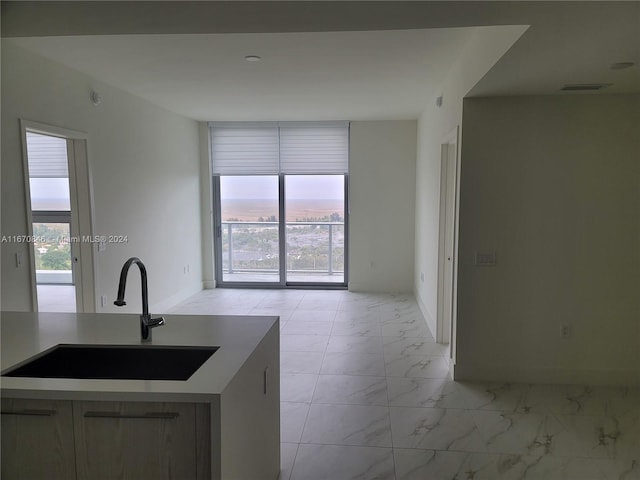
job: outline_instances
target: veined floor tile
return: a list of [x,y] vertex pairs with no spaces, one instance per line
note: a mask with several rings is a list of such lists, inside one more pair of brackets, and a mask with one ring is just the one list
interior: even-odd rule
[[288,321],[294,311],[294,310],[283,309],[275,308],[269,308],[255,307],[250,311],[250,315],[269,316],[279,316],[281,325],[284,322]]
[[393,356],[408,355],[431,355],[448,356],[449,352],[449,346],[436,343],[432,338],[428,337],[409,338],[401,337],[382,337],[385,355]]
[[385,371],[384,358],[382,354],[361,353],[331,352],[326,352],[322,363],[321,374],[354,375],[385,376]]
[[415,355],[410,355],[406,356],[398,356],[394,358],[387,358],[385,355],[385,366],[387,376],[394,377],[436,378],[449,378],[449,367],[447,358],[439,356]]
[[341,375],[320,375],[318,381],[313,398],[313,403],[338,404],[375,405],[382,405],[386,406],[388,404],[387,391],[387,383],[385,377]]
[[480,410],[491,410],[505,412],[515,412],[528,413],[532,412],[547,413],[547,410],[529,401],[528,396],[529,386],[525,384],[501,383],[489,383],[461,382],[459,385],[460,389],[466,397],[469,409]]
[[529,401],[534,404],[542,404],[550,411],[557,414],[602,415],[622,415],[635,412],[635,414],[640,415],[640,388],[618,387],[602,387],[567,385],[531,385],[528,395]]
[[[421,378],[430,368],[433,357],[449,358],[449,346],[436,343],[412,294],[369,294],[344,291],[219,289],[202,291],[178,305],[171,311],[193,314],[263,315],[280,317],[281,338],[281,480],[370,480],[640,480],[640,388],[561,385],[532,385],[503,382],[455,382],[447,378]],[[385,446],[344,445],[340,443],[380,444]],[[313,441],[336,443],[323,446]]]
[[313,321],[304,321],[288,320],[286,327],[281,330],[281,335],[321,335],[328,336],[331,332],[332,322]]
[[474,452],[486,452],[486,446],[470,413],[464,410],[450,409],[399,407],[390,407],[391,424],[394,448],[412,448]]
[[561,415],[556,416],[565,428],[555,441],[556,446],[554,453],[561,456],[576,456],[596,458],[604,458],[614,460],[631,460],[640,461],[640,420],[633,416],[616,417],[612,416]]
[[336,313],[334,321],[338,322],[359,322],[370,323],[378,325],[380,323],[379,316],[379,312],[375,309],[364,309],[360,310],[350,310],[344,311],[340,310]]
[[332,336],[344,335],[353,336],[375,336],[380,337],[381,333],[381,329],[379,325],[373,322],[353,321],[341,321],[339,322],[334,322],[331,332]]
[[297,322],[333,322],[336,315],[336,310],[327,310],[319,309],[317,310],[295,310],[292,314],[289,320]]
[[447,386],[456,385],[452,381],[442,378],[431,379],[419,378],[387,377],[387,383],[389,403],[390,406],[405,406],[418,407],[441,408],[466,408],[466,402],[459,398],[459,402],[449,401],[452,397],[447,397],[445,390]]
[[300,444],[292,473],[291,480],[395,480],[392,449],[386,448],[347,446]]
[[324,354],[315,352],[289,352],[285,351],[280,353],[280,373],[308,373],[315,374],[319,373],[323,362]]
[[341,352],[364,353],[372,353],[381,354],[383,351],[381,337],[375,336],[364,336],[342,335],[332,335],[329,340],[326,352]]
[[308,403],[288,402],[281,402],[280,414],[281,442],[290,443],[298,443],[300,442],[310,406]]
[[292,470],[295,458],[298,448],[299,444],[295,443],[281,443],[281,470],[279,480],[289,480],[291,475]]
[[281,373],[280,378],[280,400],[284,402],[304,402],[311,403],[318,378],[318,374],[311,374],[295,373],[291,374],[285,373]]
[[391,431],[389,421],[389,412],[387,407],[375,406],[343,405],[312,404],[309,413],[302,437],[301,443],[307,443],[341,445],[352,445],[386,447],[391,447]]
[[385,337],[392,337],[419,338],[421,337],[432,338],[431,334],[425,324],[417,323],[389,323],[381,325],[381,334]]
[[559,439],[564,430],[563,425],[552,415],[536,413],[523,413],[475,410],[471,413],[488,450],[493,453],[502,453],[538,456],[553,454],[559,455]]
[[317,310],[332,311],[335,313],[338,309],[340,302],[340,298],[329,297],[325,295],[324,297],[320,296],[312,297],[307,298],[306,296],[301,300],[297,307],[298,310]]
[[280,351],[287,351],[310,352],[323,352],[327,349],[327,345],[329,340],[329,336],[319,335],[286,334],[282,334],[280,338]]
[[402,449],[394,448],[394,456],[396,471],[396,480],[408,480],[465,479],[467,478],[461,470],[467,458],[471,454],[464,452],[455,452],[415,449]]

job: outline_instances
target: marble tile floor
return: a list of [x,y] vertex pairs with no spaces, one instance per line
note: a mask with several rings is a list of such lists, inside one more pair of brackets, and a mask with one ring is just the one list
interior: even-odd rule
[[215,289],[203,291],[174,308],[172,313],[247,314],[281,316],[281,480],[492,480],[497,479],[584,480],[599,479],[640,480],[640,388],[452,382],[448,374],[448,347],[435,343],[412,295],[361,294],[344,291]]

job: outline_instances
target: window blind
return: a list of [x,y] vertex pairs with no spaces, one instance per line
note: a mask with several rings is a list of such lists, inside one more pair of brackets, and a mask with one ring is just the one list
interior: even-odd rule
[[298,123],[285,122],[275,124],[228,124],[210,123],[210,130],[212,173],[216,175],[308,174],[348,174],[349,138],[348,122]]
[[68,177],[67,143],[65,139],[30,132],[26,132],[27,142],[27,153],[29,172],[29,178],[64,178]]

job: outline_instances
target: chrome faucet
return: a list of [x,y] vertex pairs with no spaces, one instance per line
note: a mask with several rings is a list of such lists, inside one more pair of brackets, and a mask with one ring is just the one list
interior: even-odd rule
[[130,257],[125,263],[122,268],[119,282],[117,298],[113,303],[117,306],[122,306],[126,305],[124,299],[126,283],[128,271],[132,263],[136,263],[140,269],[142,292],[142,314],[140,317],[141,341],[151,341],[151,329],[158,326],[165,325],[164,317],[152,318],[148,311],[148,299],[147,276],[146,269],[142,261],[136,257]]

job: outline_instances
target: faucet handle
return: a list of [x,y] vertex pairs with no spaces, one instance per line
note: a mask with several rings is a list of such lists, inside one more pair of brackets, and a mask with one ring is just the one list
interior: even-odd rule
[[159,326],[161,326],[165,324],[165,319],[162,317],[159,317],[155,318],[149,318],[146,323],[149,328],[153,328]]

